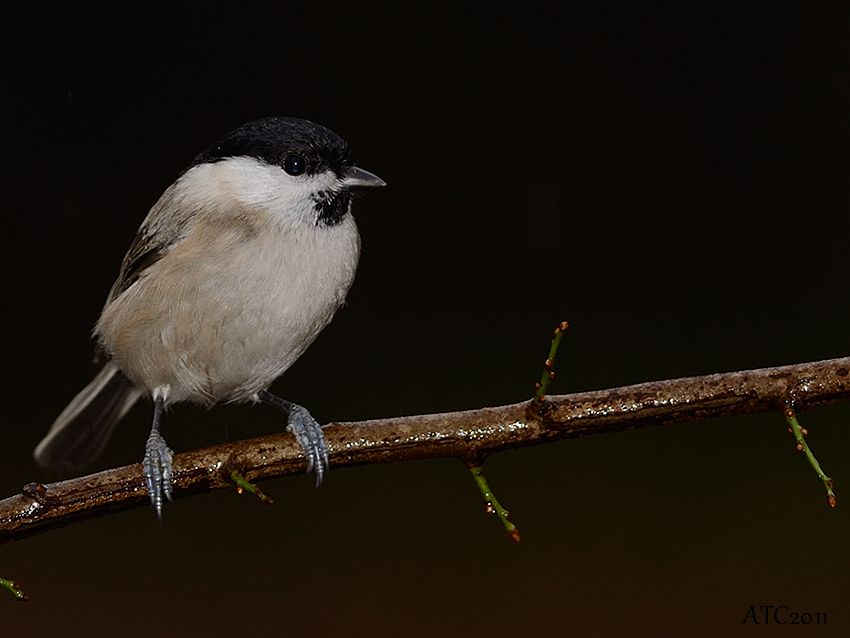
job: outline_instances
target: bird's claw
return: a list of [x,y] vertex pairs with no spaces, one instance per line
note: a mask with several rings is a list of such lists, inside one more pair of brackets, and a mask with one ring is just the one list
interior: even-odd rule
[[172,498],[172,457],[173,453],[161,435],[156,431],[151,433],[147,441],[145,454],[143,462],[143,474],[150,499],[158,517],[161,517],[163,501],[163,493],[170,502]]
[[323,477],[329,466],[328,448],[320,425],[306,409],[296,404],[291,404],[289,410],[287,431],[292,432],[307,458],[307,472],[316,472],[316,488],[321,485]]

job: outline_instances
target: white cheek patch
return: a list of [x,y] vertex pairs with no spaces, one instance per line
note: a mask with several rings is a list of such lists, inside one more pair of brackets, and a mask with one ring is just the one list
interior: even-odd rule
[[282,223],[302,222],[314,225],[317,219],[314,197],[319,191],[338,190],[342,184],[332,170],[315,175],[291,176],[278,166],[270,165],[253,158],[236,157],[209,164],[202,164],[191,169],[182,178],[185,194],[197,201],[206,201],[216,207],[230,199],[234,200],[242,207],[263,207]]

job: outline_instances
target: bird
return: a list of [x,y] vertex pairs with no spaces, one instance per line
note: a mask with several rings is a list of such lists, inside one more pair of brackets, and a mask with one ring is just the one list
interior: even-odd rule
[[32,453],[39,466],[72,470],[84,468],[103,450],[118,423],[142,396],[153,401],[153,419],[142,462],[144,482],[157,516],[161,517],[165,499],[172,500],[173,454],[160,431],[164,413],[173,403],[186,402],[208,407],[225,403],[267,403],[286,413],[286,430],[293,433],[307,460],[307,472],[315,472],[317,488],[328,468],[328,448],[320,425],[304,407],[271,393],[268,387],[302,355],[343,304],[353,282],[360,255],[360,236],[350,209],[355,192],[387,185],[379,176],[354,165],[348,143],[330,129],[306,119],[276,116],[253,120],[234,129],[196,156],[149,210],[127,252],[93,331],[101,367],[92,381],[69,402]]

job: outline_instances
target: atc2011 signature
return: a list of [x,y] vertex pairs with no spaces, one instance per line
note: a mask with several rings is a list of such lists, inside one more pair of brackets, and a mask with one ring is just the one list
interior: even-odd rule
[[817,612],[793,610],[787,605],[751,605],[747,610],[741,624],[767,624],[790,625],[823,625],[827,624],[828,613],[824,611]]

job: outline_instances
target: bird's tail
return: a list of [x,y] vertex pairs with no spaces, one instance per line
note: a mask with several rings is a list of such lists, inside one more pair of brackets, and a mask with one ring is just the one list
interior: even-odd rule
[[38,465],[68,470],[79,470],[90,462],[102,451],[112,434],[116,425],[142,394],[121,372],[114,363],[108,362],[98,374],[70,403],[55,420],[48,433],[35,449],[33,455]]

